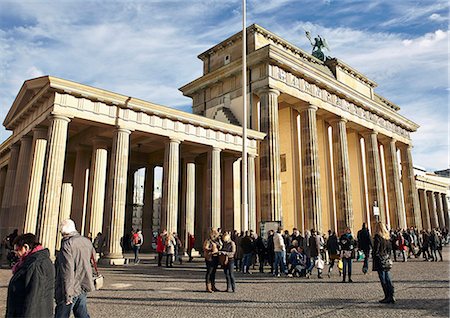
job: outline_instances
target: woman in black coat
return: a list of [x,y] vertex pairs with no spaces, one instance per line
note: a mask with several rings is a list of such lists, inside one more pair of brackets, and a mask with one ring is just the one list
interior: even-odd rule
[[394,287],[392,282],[392,278],[389,267],[383,265],[383,259],[388,259],[390,254],[391,246],[389,233],[386,228],[385,223],[377,222],[375,226],[375,232],[373,248],[372,252],[373,262],[373,271],[377,271],[379,276],[380,281],[384,292],[384,298],[379,303],[395,303],[394,292]]
[[9,283],[8,289],[6,317],[53,317],[54,299],[54,288],[55,274],[54,267],[49,257],[49,250],[44,248],[38,243],[34,234],[29,233],[18,236],[14,241],[14,250],[19,258],[19,260],[13,268],[13,276]]

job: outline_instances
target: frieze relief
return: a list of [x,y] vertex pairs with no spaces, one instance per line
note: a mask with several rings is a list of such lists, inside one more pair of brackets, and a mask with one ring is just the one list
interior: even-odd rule
[[332,94],[325,89],[323,89],[314,84],[310,83],[304,79],[296,76],[275,65],[270,65],[270,76],[271,76],[285,83],[298,89],[303,92],[307,93],[343,110],[365,120],[367,120],[376,125],[400,135],[406,138],[410,139],[410,135],[407,130],[385,119],[380,116],[337,96],[338,95]]

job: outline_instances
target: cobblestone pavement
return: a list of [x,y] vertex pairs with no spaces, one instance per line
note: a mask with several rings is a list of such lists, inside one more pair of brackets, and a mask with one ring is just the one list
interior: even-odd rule
[[[144,257],[142,264],[117,267],[104,267],[100,269],[105,277],[104,289],[90,293],[88,303],[91,317],[265,317],[428,317],[449,317],[449,265],[450,247],[444,247],[444,262],[425,262],[420,259],[412,259],[405,263],[395,263],[392,271],[397,303],[389,305],[377,303],[382,297],[382,291],[376,272],[363,276],[361,262],[353,263],[353,283],[342,284],[339,276],[336,272],[331,278],[318,279],[316,275],[310,278],[276,278],[269,275],[256,273],[249,275],[236,274],[237,282],[237,293],[218,292],[211,294],[205,292],[204,279],[204,264],[201,259],[168,269],[157,267],[154,260]],[[2,269],[0,273],[0,317],[5,314],[7,285],[11,276],[10,270]],[[225,289],[225,282],[222,270],[218,270],[218,288]]]

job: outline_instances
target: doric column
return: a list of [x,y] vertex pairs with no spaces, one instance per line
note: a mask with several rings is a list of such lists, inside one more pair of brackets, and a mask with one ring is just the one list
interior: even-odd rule
[[257,92],[260,98],[260,128],[262,132],[267,133],[264,139],[260,144],[260,181],[261,205],[262,219],[265,221],[282,221],[281,192],[280,164],[279,133],[278,106],[278,97],[281,93],[274,89],[267,88]]
[[162,223],[162,227],[171,233],[173,232],[177,232],[178,212],[178,196],[179,162],[179,154],[180,140],[170,139],[170,141],[166,143],[164,168],[163,175],[163,198]]
[[94,238],[100,232],[102,232],[104,211],[105,194],[107,173],[107,167],[108,149],[109,141],[102,138],[94,138],[90,173],[90,183],[88,199],[88,206],[90,219],[85,222],[89,222],[87,228],[87,232],[91,232]]
[[67,138],[68,130],[68,126],[70,119],[64,116],[54,115],[49,118],[51,122],[49,131],[48,140],[46,171],[43,194],[39,233],[38,238],[44,247],[48,248],[50,252],[50,256],[53,260],[56,244],[57,232],[60,201],[64,166]]
[[[62,183],[61,199],[59,215],[59,222],[66,219],[70,218],[71,207],[72,199],[73,188],[71,183]],[[56,250],[60,250],[62,236],[58,232],[58,237],[56,243]]]
[[396,139],[390,139],[388,145],[386,142],[384,149],[386,167],[387,181],[387,188],[389,204],[389,208],[393,227],[397,228],[398,227],[403,229],[407,228],[406,217],[404,207],[402,200],[400,175],[398,161],[396,143]]
[[418,193],[416,187],[416,183],[414,174],[412,156],[411,152],[412,146],[408,145],[405,147],[401,148],[402,168],[402,174],[404,194],[407,223],[408,226],[415,226],[420,229],[422,225],[420,211],[420,206],[418,200]]
[[113,140],[110,169],[111,196],[106,199],[110,202],[108,205],[111,209],[110,230],[107,244],[108,248],[107,254],[105,257],[105,261],[114,265],[120,265],[124,264],[124,261],[120,244],[120,240],[124,235],[124,225],[126,197],[127,177],[129,154],[130,130],[122,128],[117,128]]
[[248,159],[248,206],[249,220],[249,224],[248,229],[256,231],[256,191],[255,168],[255,161],[256,157],[252,154],[249,154]]
[[422,220],[423,224],[422,225],[424,229],[429,230],[431,229],[430,213],[426,191],[423,189],[419,189],[418,191],[419,195],[419,199],[421,206]]
[[154,165],[148,165],[145,169],[144,195],[144,202],[142,220],[142,230],[144,238],[144,242],[142,248],[143,251],[149,251],[152,245],[153,225],[153,215],[154,193]]
[[374,229],[375,223],[375,218],[372,209],[376,201],[379,208],[379,214],[380,212],[379,220],[384,223],[386,222],[385,213],[385,204],[384,199],[382,179],[382,175],[379,151],[378,140],[377,135],[379,134],[375,131],[371,131],[371,132],[364,134],[366,150],[366,159],[368,182],[368,192],[370,212],[371,218],[372,216],[371,228]]
[[444,214],[445,226],[447,229],[450,227],[450,218],[448,206],[447,197],[445,193],[444,192],[441,196],[443,204],[443,210]]
[[300,119],[301,123],[301,137],[302,159],[303,165],[302,169],[303,189],[303,199],[306,223],[307,228],[313,228],[322,232],[322,217],[320,189],[320,174],[318,148],[317,121],[316,114],[318,107],[310,104],[309,107],[301,111]]
[[431,227],[432,229],[437,228],[439,227],[439,223],[438,218],[436,205],[435,196],[434,196],[432,191],[426,191],[428,202],[430,214]]
[[31,161],[31,166],[30,179],[27,204],[25,222],[24,233],[36,233],[37,227],[39,203],[42,185],[42,181],[44,172],[48,129],[46,128],[33,128],[33,153]]
[[14,187],[18,161],[19,153],[20,148],[18,143],[16,143],[11,146],[10,153],[10,158],[9,158],[5,184],[5,189],[3,194],[1,210],[1,216],[0,220],[1,224],[1,231],[2,237],[8,234],[13,230],[12,228],[11,221],[12,217],[10,215],[12,199],[14,191]]
[[133,222],[134,199],[134,195],[135,177],[137,170],[136,168],[132,168],[130,167],[127,178],[126,198],[125,213],[125,218],[124,229],[125,233],[130,234],[132,230]]
[[353,229],[353,215],[352,198],[350,182],[350,173],[348,147],[346,125],[347,120],[343,118],[329,122],[332,127],[333,152],[334,174],[335,185],[336,189],[335,193],[337,214],[337,226],[339,234],[343,232],[347,226]]
[[434,193],[436,204],[437,213],[439,222],[440,228],[444,228],[445,227],[445,223],[443,207],[441,196],[442,195],[438,192],[436,192]]
[[[6,165],[0,168],[0,218],[2,217],[1,210],[1,203],[2,201],[5,188],[7,171],[7,165]],[[1,225],[0,227],[1,229]]]
[[21,142],[17,166],[16,179],[14,187],[14,191],[11,206],[10,215],[13,216],[11,224],[13,228],[18,228],[21,233],[24,227],[25,216],[26,202],[27,198],[29,177],[30,167],[30,161],[32,149],[32,136],[25,135],[21,139],[20,144]]
[[211,195],[210,199],[211,209],[211,228],[221,228],[221,176],[220,157],[221,149],[214,146],[208,154],[208,181],[211,185]]
[[186,189],[185,210],[186,226],[185,245],[187,246],[188,243],[187,238],[187,234],[189,233],[195,236],[195,180],[195,170],[196,168],[194,160],[187,160],[185,168],[186,174]]
[[84,235],[85,227],[85,220],[87,204],[88,185],[89,179],[89,175],[91,152],[91,148],[87,146],[81,145],[76,146],[76,159],[74,172],[73,189],[72,205],[71,218],[75,223],[77,228],[83,236]]

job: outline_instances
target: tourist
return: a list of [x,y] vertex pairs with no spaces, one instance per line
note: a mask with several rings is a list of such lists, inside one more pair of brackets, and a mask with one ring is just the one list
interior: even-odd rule
[[442,249],[442,245],[441,240],[439,234],[437,230],[433,229],[430,234],[429,241],[430,248],[431,250],[432,260],[436,262],[438,261],[437,254],[441,255],[440,256],[440,260],[442,261],[443,260],[441,251]]
[[329,255],[330,263],[329,261],[328,276],[330,278],[333,269],[336,261],[339,261],[340,257],[339,252],[339,244],[338,239],[335,232],[330,230],[328,231],[329,235],[326,245],[327,250]]
[[95,249],[97,254],[99,254],[99,257],[102,257],[104,253],[104,248],[106,244],[104,243],[106,243],[104,235],[100,232],[99,232],[95,238],[93,242],[93,245]]
[[357,236],[358,249],[364,253],[364,261],[362,270],[364,274],[368,274],[369,259],[369,255],[372,244],[370,234],[368,228],[366,227],[366,223],[363,223],[362,226],[361,230],[358,231]]
[[222,247],[221,240],[220,242],[218,230],[212,229],[209,234],[209,238],[204,242],[203,246],[204,258],[205,256],[206,270],[205,280],[206,284],[206,290],[211,293],[219,290],[215,286],[215,276],[218,265],[218,257],[219,251]]
[[306,256],[303,251],[303,247],[301,246],[299,247],[293,247],[290,252],[289,259],[289,264],[291,265],[290,267],[288,276],[291,277],[295,276],[296,277],[302,277],[306,275]]
[[165,241],[166,261],[166,268],[171,267],[173,267],[173,263],[175,251],[175,248],[177,243],[173,235],[174,234],[169,233],[168,234]]
[[241,271],[243,264],[242,262],[243,258],[243,250],[241,247],[241,242],[244,236],[244,232],[241,231],[237,236],[235,241],[237,252],[236,251],[235,261],[235,265],[236,271]]
[[61,248],[55,263],[56,271],[55,293],[56,307],[55,318],[70,317],[72,310],[75,317],[89,317],[87,306],[87,293],[95,289],[91,264],[95,257],[95,251],[92,244],[89,240],[78,233],[75,227],[75,223],[70,219],[65,219],[60,224],[60,231],[63,237],[61,243]]
[[193,258],[192,256],[192,252],[194,248],[195,244],[195,236],[193,234],[189,233],[188,234],[188,251],[187,251],[189,259],[188,262],[192,262]]
[[274,273],[274,264],[275,260],[274,241],[274,232],[273,230],[269,230],[268,234],[267,243],[267,260],[271,268],[270,273],[272,276]]
[[317,266],[318,274],[318,278],[322,280],[323,259],[322,261],[321,254],[321,237],[320,233],[316,232],[314,228],[311,231],[311,235],[309,239],[310,254],[311,260],[309,267],[307,271],[307,277],[309,277],[312,273],[313,268]]
[[223,245],[220,251],[221,254],[227,256],[227,263],[223,265],[224,273],[226,278],[227,286],[226,292],[235,292],[236,288],[234,273],[234,259],[236,252],[236,247],[235,243],[231,239],[230,235],[227,231],[222,237],[223,241]]
[[348,282],[354,282],[351,278],[352,272],[352,263],[354,255],[354,243],[355,245],[354,239],[351,233],[351,228],[347,227],[344,234],[340,238],[341,258],[343,262],[343,282],[346,282],[346,277],[348,277]]
[[396,246],[398,250],[402,253],[403,258],[403,262],[406,262],[407,260],[407,245],[404,236],[403,236],[401,231],[400,230],[397,234]]
[[139,256],[139,252],[141,247],[143,243],[143,238],[144,240],[142,233],[138,228],[132,235],[131,238],[131,246],[133,250],[134,254],[134,264],[138,264],[140,261]]
[[50,259],[50,254],[48,249],[44,249],[37,240],[35,235],[31,233],[27,233],[15,237],[14,241],[12,242],[14,250],[18,258],[18,262],[14,265],[12,270],[13,274],[8,286],[6,313],[6,317],[53,317],[54,299],[54,280],[55,274],[54,267]]
[[176,243],[175,247],[174,260],[178,261],[181,266],[182,264],[182,256],[184,253],[183,245],[177,233],[175,231],[173,234],[174,240],[175,238]]
[[265,239],[261,235],[256,239],[255,244],[255,249],[258,256],[259,264],[259,271],[260,273],[264,273],[264,265],[267,259],[267,243]]
[[158,267],[161,267],[162,265],[162,259],[166,249],[165,244],[165,242],[167,234],[167,230],[165,229],[158,235],[157,239],[157,243],[156,250],[158,254]]
[[242,269],[242,273],[247,274],[251,274],[250,269],[249,271],[252,260],[252,257],[254,249],[253,239],[252,238],[249,231],[245,231],[245,235],[242,239],[240,243],[240,246],[242,250],[243,254]]
[[390,271],[392,264],[389,259],[391,243],[390,242],[390,237],[389,233],[386,228],[385,223],[377,222],[375,226],[375,232],[373,248],[373,271],[377,271],[379,276],[380,281],[383,289],[384,294],[384,298],[378,302],[383,303],[395,303],[394,292],[394,287],[392,283],[392,279]]
[[277,231],[274,235],[273,237],[274,247],[275,258],[274,265],[274,276],[279,277],[281,277],[280,276],[279,270],[280,268],[282,273],[287,274],[286,263],[286,248],[285,246],[283,237],[281,233],[282,233],[282,229],[280,226]]

